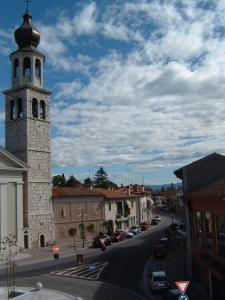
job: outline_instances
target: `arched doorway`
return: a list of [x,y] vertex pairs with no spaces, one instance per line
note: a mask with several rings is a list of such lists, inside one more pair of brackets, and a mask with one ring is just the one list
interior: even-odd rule
[[79,238],[81,239],[85,239],[84,224],[79,224],[78,228],[79,234]]
[[24,233],[24,248],[27,249],[29,248],[28,234],[28,233],[26,230]]
[[40,245],[41,247],[45,247],[45,236],[42,234],[40,237]]

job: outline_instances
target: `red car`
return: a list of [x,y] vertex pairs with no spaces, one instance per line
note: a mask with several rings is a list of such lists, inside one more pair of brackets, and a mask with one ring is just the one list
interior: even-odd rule
[[126,239],[126,233],[122,231],[116,231],[112,237],[111,236],[111,241],[113,242],[117,242],[122,241]]

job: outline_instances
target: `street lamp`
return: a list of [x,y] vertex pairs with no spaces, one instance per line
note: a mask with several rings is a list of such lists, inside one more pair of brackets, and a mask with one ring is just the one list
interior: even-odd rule
[[81,215],[79,213],[79,216],[81,216],[82,225],[82,245],[84,249],[85,236],[84,235],[84,216],[88,217],[86,216],[88,216],[87,212],[85,213],[84,214],[84,210],[82,207],[81,211]]

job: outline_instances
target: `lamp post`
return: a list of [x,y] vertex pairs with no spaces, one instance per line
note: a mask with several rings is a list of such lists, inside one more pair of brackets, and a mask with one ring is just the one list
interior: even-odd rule
[[87,218],[88,214],[86,213],[84,213],[84,209],[82,207],[81,211],[81,215],[82,227],[82,247],[84,248],[85,239],[84,232],[85,231],[84,228],[84,217],[85,215]]

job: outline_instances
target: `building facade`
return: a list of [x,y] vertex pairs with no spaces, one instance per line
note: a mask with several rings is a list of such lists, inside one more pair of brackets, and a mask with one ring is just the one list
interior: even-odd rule
[[[63,188],[59,187],[57,188],[53,188],[52,193],[53,206],[55,217],[55,232],[56,240],[60,240],[64,239],[69,238],[69,228],[76,228],[76,237],[79,241],[79,239],[86,239],[91,237],[96,234],[105,229],[103,224],[105,219],[104,199],[104,195],[98,192],[89,189],[76,187],[67,187]],[[90,232],[88,229],[91,224],[93,228],[93,232]]]
[[187,273],[188,278],[197,280],[204,287],[205,291],[211,300],[221,300],[225,298],[225,262],[224,258],[225,244],[225,180],[225,157],[216,153],[214,153],[180,168],[174,172],[177,177],[182,179],[183,187],[183,198],[185,210],[185,220],[187,232],[186,239],[186,251],[187,255],[186,259]]
[[5,91],[5,145],[7,150],[22,161],[28,166],[24,175],[23,196],[23,218],[24,240],[26,247],[32,247],[43,246],[48,242],[54,240],[54,223],[51,196],[51,168],[50,157],[51,153],[50,146],[50,91],[44,89],[44,79],[43,75],[44,67],[44,55],[36,49],[40,40],[40,32],[32,25],[30,12],[26,11],[23,17],[23,24],[16,30],[14,34],[18,49],[10,55],[12,69],[11,88]]

